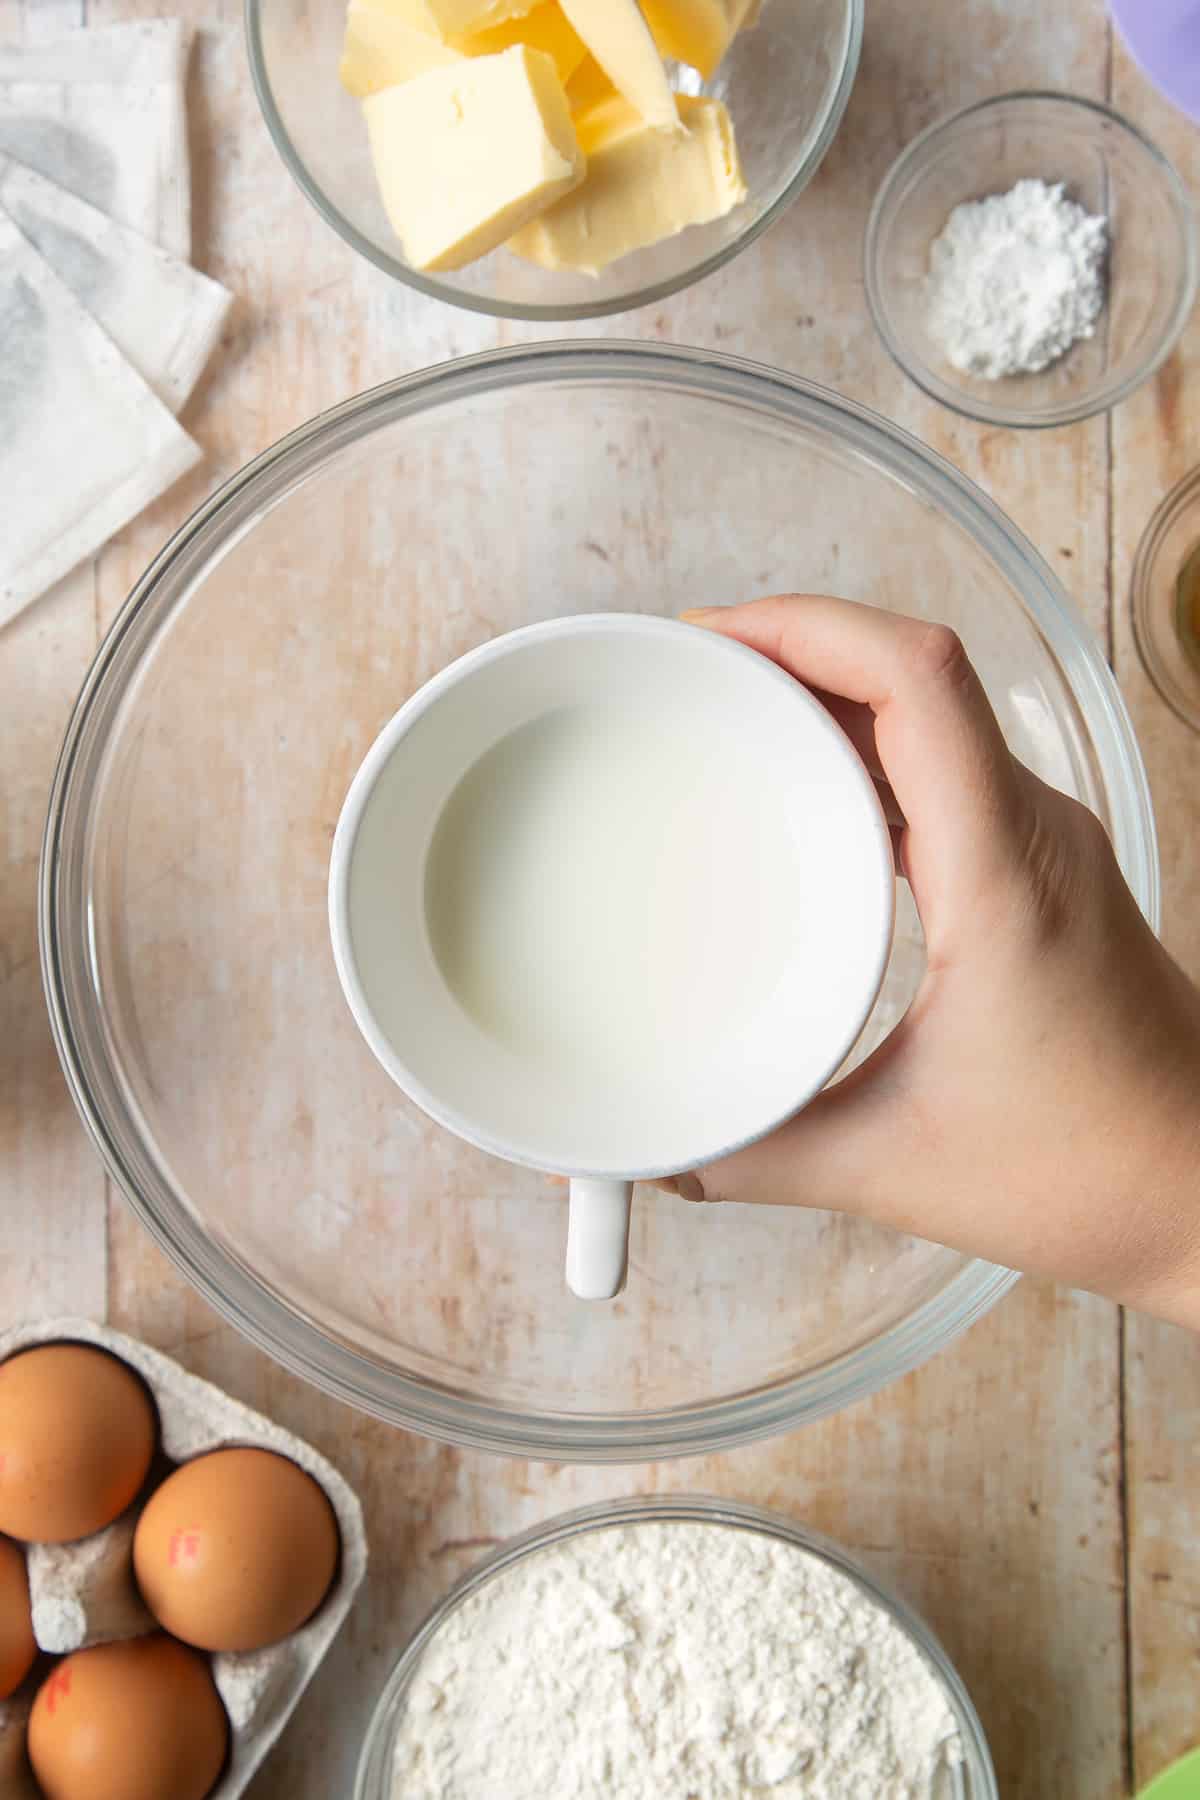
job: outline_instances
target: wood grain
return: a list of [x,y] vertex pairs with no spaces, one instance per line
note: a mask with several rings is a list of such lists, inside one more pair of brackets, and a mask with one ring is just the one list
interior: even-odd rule
[[[1200,1402],[1200,1347],[1189,1335],[1130,1314],[1127,1323],[1125,1431],[1127,1460],[1129,1587],[1135,1732],[1133,1748],[1136,1779],[1142,1783],[1200,1739],[1196,1694],[1200,1685],[1200,1439],[1192,1428]],[[1131,630],[1130,577],[1136,546],[1161,498],[1200,461],[1200,420],[1183,400],[1200,374],[1200,323],[1194,317],[1178,352],[1153,380],[1113,417],[1114,606],[1116,666],[1147,761],[1159,826],[1165,895],[1164,940],[1195,980],[1200,976],[1200,736],[1176,719],[1156,694],[1139,661]],[[1114,62],[1113,101],[1173,159],[1195,196],[1200,182],[1200,139],[1195,128],[1152,92],[1119,46]]]
[[[989,431],[936,410],[891,366],[871,330],[862,293],[860,243],[869,201],[889,162],[915,131],[960,102],[1027,84],[1072,89],[1116,100],[1200,176],[1193,135],[1113,52],[1102,1],[871,0],[864,66],[842,130],[817,180],[765,242],[704,285],[664,305],[596,327],[516,328],[430,305],[355,259],[308,207],[277,159],[257,112],[243,53],[240,3],[187,0],[177,8],[199,27],[189,97],[193,151],[195,260],[239,295],[222,347],[183,419],[207,451],[204,464],[0,639],[5,866],[0,877],[0,1247],[0,1308],[5,1318],[68,1307],[104,1314],[314,1440],[362,1491],[373,1545],[374,1571],[350,1625],[253,1792],[258,1800],[346,1795],[365,1722],[388,1667],[422,1610],[491,1543],[572,1503],[636,1491],[708,1490],[779,1506],[869,1555],[931,1619],[965,1676],[988,1728],[1005,1797],[1106,1800],[1128,1792],[1134,1757],[1139,1780],[1195,1737],[1200,1618],[1195,1412],[1200,1395],[1200,1353],[1171,1333],[1130,1320],[1124,1397],[1118,1315],[1105,1303],[1027,1283],[950,1352],[883,1394],[801,1434],[725,1456],[635,1470],[559,1468],[465,1454],[382,1427],[311,1390],[251,1349],[194,1295],[104,1184],[54,1066],[35,967],[35,860],[54,751],[88,656],[146,561],[201,497],[284,431],[349,393],[400,372],[493,344],[559,336],[643,336],[719,347],[798,371],[866,402],[917,433],[980,482],[1042,549],[1097,632],[1110,634],[1151,765],[1163,832],[1170,942],[1200,974],[1196,797],[1200,741],[1172,723],[1142,678],[1127,632],[1126,574],[1137,538],[1161,490],[1197,458],[1200,430],[1179,400],[1200,350],[1200,338],[1113,420],[1040,436]],[[0,39],[44,38],[85,16],[83,0],[0,0]],[[168,10],[150,0],[88,0],[85,18],[96,24]]]

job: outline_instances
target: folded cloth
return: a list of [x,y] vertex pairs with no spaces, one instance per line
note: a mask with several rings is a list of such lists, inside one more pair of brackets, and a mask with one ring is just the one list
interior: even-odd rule
[[200,450],[22,232],[8,218],[0,217],[0,484],[0,620],[2,624],[89,555],[200,459]]
[[46,45],[0,50],[0,150],[62,186],[185,261],[190,257],[190,191],[184,88],[190,33],[178,20],[159,20],[71,33]]
[[214,346],[233,297],[225,288],[51,181],[18,163],[0,156],[0,215],[7,214],[173,414],[181,411]]
[[152,85],[173,80],[183,75],[190,37],[181,19],[156,19],[74,30],[47,41],[31,45],[0,45],[0,81],[34,80],[68,82],[100,82],[116,85]]

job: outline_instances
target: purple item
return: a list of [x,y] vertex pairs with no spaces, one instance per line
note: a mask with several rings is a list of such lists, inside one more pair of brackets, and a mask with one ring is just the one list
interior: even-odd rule
[[1193,119],[1200,120],[1200,0],[1111,0],[1111,12],[1130,52],[1145,73],[1165,95]]

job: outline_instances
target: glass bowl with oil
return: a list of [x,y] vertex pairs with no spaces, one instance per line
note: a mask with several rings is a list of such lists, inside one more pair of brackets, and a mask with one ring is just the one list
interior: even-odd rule
[[1200,469],[1196,469],[1168,494],[1154,515],[1138,549],[1132,580],[1132,605],[1135,636],[1141,658],[1160,695],[1181,719],[1200,731]]

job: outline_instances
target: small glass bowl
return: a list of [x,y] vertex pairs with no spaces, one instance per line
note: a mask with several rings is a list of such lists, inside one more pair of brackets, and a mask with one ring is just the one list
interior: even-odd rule
[[493,316],[543,322],[595,318],[660,301],[719,268],[754,240],[782,214],[815,174],[840,124],[856,76],[863,34],[864,0],[765,0],[758,22],[738,34],[710,83],[680,66],[673,83],[680,91],[712,93],[727,103],[734,125],[749,196],[728,215],[620,259],[596,276],[539,268],[502,249],[463,269],[429,275],[408,266],[380,201],[360,106],[339,84],[338,66],[345,21],[345,0],[245,0],[248,49],[254,84],[268,129],[288,171],[329,225],[355,250],[392,276],[429,297]]
[[1181,616],[1180,577],[1190,558],[1200,555],[1200,468],[1186,477],[1162,501],[1146,530],[1137,551],[1132,578],[1132,610],[1135,639],[1143,663],[1160,695],[1181,719],[1200,731],[1200,645],[1187,643],[1190,632]]
[[[926,130],[899,156],[878,193],[867,226],[864,276],[869,304],[883,342],[898,364],[927,394],[963,415],[999,426],[1034,428],[1068,425],[1107,410],[1126,398],[1166,360],[1181,334],[1196,298],[1198,261],[1195,216],[1186,189],[1173,165],[1135,128],[1102,104],[1058,93],[1020,92],[976,103]],[[929,250],[956,205],[1009,191],[1023,177],[1065,183],[1069,196],[1110,223],[1106,306],[1092,338],[1081,341],[1043,372],[991,381],[961,373],[952,366],[928,329]]]
[[894,1621],[926,1661],[942,1689],[957,1726],[964,1758],[939,1786],[937,1800],[998,1800],[998,1787],[983,1728],[963,1682],[937,1639],[922,1619],[841,1546],[783,1516],[751,1505],[705,1497],[665,1497],[602,1503],[570,1511],[513,1538],[469,1571],[434,1608],[397,1661],[374,1710],[358,1765],[353,1800],[392,1800],[394,1751],[407,1696],[425,1650],[450,1615],[485,1584],[529,1556],[584,1533],[651,1521],[700,1523],[750,1531],[782,1541],[820,1559],[852,1581]]

